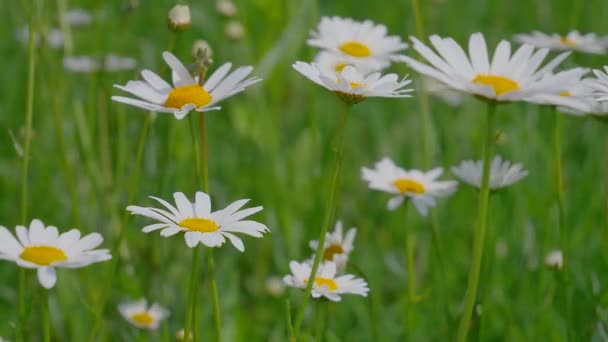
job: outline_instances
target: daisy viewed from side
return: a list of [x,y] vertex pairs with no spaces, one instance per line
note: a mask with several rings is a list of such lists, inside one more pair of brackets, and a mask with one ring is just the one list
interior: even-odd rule
[[560,85],[560,89],[545,93],[540,93],[526,99],[526,101],[542,105],[555,106],[567,108],[574,112],[587,112],[591,110],[591,105],[589,101],[581,96],[584,92],[581,88],[584,82],[582,78],[587,74],[589,70],[585,68],[574,68],[554,74],[549,74],[547,77],[552,83]]
[[367,62],[373,64],[376,71],[386,66],[387,61],[395,60],[399,56],[399,52],[407,48],[408,44],[402,41],[400,37],[396,36],[388,36],[386,26],[380,24],[376,24],[369,20],[361,22],[353,20],[349,18],[333,17],[323,17],[320,22],[316,31],[311,32],[311,37],[308,41],[309,45],[330,51],[334,53]]
[[110,252],[106,249],[95,249],[104,241],[99,233],[91,233],[81,238],[81,232],[76,229],[60,234],[55,226],[45,226],[41,220],[33,219],[28,228],[21,226],[16,227],[16,239],[7,228],[0,226],[0,259],[12,261],[22,268],[36,269],[39,282],[43,287],[49,289],[54,287],[57,279],[55,268],[78,268],[87,266],[93,263],[105,261],[111,259]]
[[[313,298],[317,298],[324,297],[332,301],[336,302],[341,300],[341,295],[348,294],[360,295],[366,297],[369,291],[369,289],[366,281],[349,274],[336,276],[336,264],[332,262],[328,262],[318,266],[319,268],[316,274],[312,288],[311,294]],[[307,263],[300,263],[296,261],[291,261],[289,265],[291,271],[291,275],[286,275],[283,280],[287,286],[304,289],[307,285],[311,272],[311,266]]]
[[364,181],[368,182],[368,186],[372,189],[386,192],[395,195],[388,201],[388,206],[389,210],[394,210],[407,198],[411,199],[413,204],[419,213],[425,217],[428,213],[428,209],[436,205],[435,198],[449,196],[457,189],[457,181],[438,181],[436,180],[443,172],[442,168],[436,168],[426,172],[415,170],[407,170],[397,167],[391,159],[384,158],[376,163],[374,169],[362,167],[362,177]]
[[548,48],[554,50],[571,50],[594,54],[605,54],[608,49],[608,36],[599,36],[593,33],[582,34],[575,30],[574,30],[565,35],[554,34],[546,34],[538,31],[534,31],[529,34],[518,34],[513,37],[517,42],[528,44],[540,48]]
[[383,76],[378,72],[365,76],[353,66],[347,65],[338,73],[326,66],[322,66],[315,63],[310,64],[299,61],[293,64],[293,68],[312,81],[335,93],[343,100],[348,103],[358,103],[369,97],[412,97],[408,94],[414,90],[410,88],[405,87],[411,83],[407,76],[400,80],[396,74],[388,74]]
[[377,65],[364,60],[359,60],[355,58],[322,50],[314,58],[313,62],[324,68],[332,70],[338,74],[347,66],[352,66],[356,69],[363,75],[367,75],[380,69],[384,69],[390,65],[390,62],[380,62],[381,68]]
[[226,63],[217,69],[205,82],[203,86],[199,86],[199,76],[193,77],[182,63],[170,52],[166,51],[162,55],[165,61],[172,71],[173,81],[173,86],[151,71],[145,69],[140,73],[144,81],[129,81],[125,86],[115,85],[115,87],[133,95],[138,98],[118,96],[112,96],[112,100],[156,112],[173,113],[177,119],[182,119],[192,110],[200,112],[221,109],[217,104],[221,101],[244,90],[248,87],[262,80],[257,77],[246,78],[254,68],[250,66],[240,67],[229,73],[232,63]]
[[409,38],[414,42],[413,48],[421,54],[429,64],[425,64],[407,56],[402,56],[402,60],[413,69],[427,76],[435,79],[454,89],[480,97],[488,100],[501,102],[521,100],[540,93],[554,92],[560,88],[544,76],[551,72],[568,56],[568,52],[562,53],[541,68],[542,63],[549,51],[548,49],[540,49],[536,51],[531,45],[523,45],[511,55],[511,44],[504,40],[499,43],[490,62],[485,37],[480,33],[473,33],[469,40],[469,55],[451,38],[444,38],[434,35],[429,38],[436,52],[414,37]]
[[[519,163],[513,165],[510,161],[503,160],[501,156],[497,155],[491,162],[490,169],[489,188],[494,191],[510,186],[522,179],[528,175],[528,171],[524,169],[523,165]],[[482,171],[483,165],[483,161],[464,160],[458,165],[451,168],[452,173],[463,182],[468,184],[478,189],[481,187]]]
[[149,197],[157,201],[166,208],[162,209],[152,207],[128,206],[127,210],[133,214],[149,217],[161,222],[146,226],[141,230],[145,233],[161,230],[160,235],[167,238],[183,231],[186,244],[192,249],[200,243],[208,247],[219,247],[225,243],[226,237],[238,251],[244,251],[244,245],[241,239],[234,234],[238,233],[260,238],[269,230],[266,225],[258,222],[243,219],[262,210],[261,206],[240,210],[249,200],[245,199],[236,201],[223,209],[212,212],[210,198],[205,192],[197,192],[195,196],[195,202],[190,202],[184,194],[180,192],[174,193],[175,206],[159,198],[151,196]]
[[[356,234],[356,227],[351,228],[343,235],[343,226],[341,221],[338,221],[335,225],[334,232],[328,232],[323,247],[322,262],[334,262],[339,269],[344,268],[348,259],[349,254],[354,248],[353,244]],[[319,245],[318,240],[314,240],[309,243],[310,248],[316,251]]]
[[155,330],[159,327],[161,322],[169,316],[169,311],[163,307],[156,303],[154,303],[148,307],[146,299],[142,299],[135,301],[119,303],[118,309],[121,314],[128,322],[137,327],[144,329]]

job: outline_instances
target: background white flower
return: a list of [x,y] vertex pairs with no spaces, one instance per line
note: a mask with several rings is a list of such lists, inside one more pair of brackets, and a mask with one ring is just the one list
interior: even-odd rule
[[57,228],[53,226],[45,227],[41,220],[35,219],[30,224],[29,229],[23,226],[16,226],[16,239],[7,228],[0,226],[0,258],[14,262],[19,266],[24,268],[37,269],[38,280],[42,286],[48,289],[54,287],[57,278],[55,268],[80,268],[94,263],[112,259],[108,249],[95,249],[104,241],[99,233],[91,233],[81,238],[80,231],[73,229],[60,235]]
[[267,226],[258,222],[247,220],[243,221],[244,218],[262,210],[261,206],[240,210],[249,200],[245,199],[236,201],[223,209],[212,212],[210,198],[205,192],[197,192],[194,204],[190,202],[184,194],[177,191],[174,195],[176,206],[172,205],[164,200],[156,197],[150,197],[164,206],[167,210],[152,207],[128,206],[127,210],[134,214],[151,218],[161,222],[145,226],[142,230],[145,234],[157,230],[161,230],[160,235],[167,238],[183,231],[186,244],[191,248],[200,243],[208,247],[219,247],[225,243],[226,237],[240,252],[244,251],[244,245],[242,240],[234,234],[239,233],[261,238],[265,232],[269,231]]
[[388,205],[389,210],[395,210],[406,198],[410,198],[415,207],[421,215],[426,216],[429,208],[436,205],[435,198],[449,196],[457,189],[457,181],[439,181],[435,180],[443,173],[443,168],[436,168],[426,172],[415,170],[407,170],[397,167],[390,158],[384,158],[376,163],[374,169],[362,168],[362,179],[368,182],[368,186],[373,189],[396,195],[389,200]]
[[[369,291],[369,289],[366,281],[349,274],[336,276],[336,265],[332,261],[319,265],[312,289],[311,294],[313,298],[324,297],[332,301],[340,301],[343,294],[354,294],[366,297]],[[297,288],[306,288],[312,269],[311,265],[304,263],[300,263],[296,261],[291,261],[289,265],[292,274],[284,276],[283,281],[289,286]]]
[[[524,169],[521,163],[514,164],[503,159],[499,154],[492,159],[490,166],[490,171],[489,186],[491,190],[497,190],[514,184],[528,175],[528,171]],[[470,185],[479,189],[481,186],[481,181],[483,169],[483,161],[464,160],[458,165],[451,168],[452,173],[460,180]]]
[[593,33],[582,34],[575,30],[564,36],[557,34],[546,34],[539,31],[534,31],[529,34],[518,34],[514,36],[515,40],[522,43],[529,44],[536,47],[543,48],[547,48],[555,50],[573,50],[587,53],[598,54],[605,54],[608,48],[608,36],[599,36]]
[[168,310],[156,303],[153,303],[149,308],[146,299],[143,298],[132,302],[123,302],[118,305],[118,309],[122,316],[133,325],[139,328],[154,330],[158,328],[161,322],[167,318],[170,314]]

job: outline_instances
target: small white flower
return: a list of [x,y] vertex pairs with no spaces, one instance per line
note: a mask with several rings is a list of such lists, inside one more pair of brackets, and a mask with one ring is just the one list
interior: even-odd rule
[[20,267],[32,269],[37,269],[38,280],[43,287],[49,289],[55,286],[57,278],[55,268],[80,268],[94,263],[112,259],[108,249],[95,249],[104,241],[99,233],[91,233],[81,238],[80,232],[76,229],[60,234],[55,226],[46,227],[40,220],[34,219],[30,224],[29,229],[23,226],[16,226],[16,239],[7,228],[0,226],[0,258],[14,262]]
[[[490,171],[489,186],[491,190],[498,190],[502,188],[507,187],[519,181],[528,175],[528,171],[524,169],[522,164],[518,163],[513,165],[510,161],[502,160],[501,156],[497,155],[492,159],[490,166]],[[483,161],[464,160],[457,166],[453,166],[451,169],[452,173],[460,180],[478,189],[481,187],[481,183],[483,168]]]
[[579,90],[583,83],[582,79],[589,71],[589,69],[583,68],[574,68],[568,70],[559,72],[556,74],[549,74],[545,77],[552,82],[550,83],[558,84],[561,88],[547,93],[540,93],[527,98],[526,101],[539,104],[569,108],[573,111],[580,112],[589,112],[591,108],[590,102],[580,96],[581,90]]
[[[341,295],[348,294],[354,294],[366,297],[369,291],[369,289],[366,281],[353,275],[347,274],[336,277],[336,266],[332,261],[319,265],[313,284],[311,294],[313,298],[317,298],[324,297],[332,301],[336,302],[341,300]],[[305,289],[313,269],[310,264],[295,261],[291,261],[289,265],[291,271],[291,275],[286,275],[283,280],[287,286]]]
[[275,297],[281,297],[283,294],[285,290],[285,285],[281,278],[276,276],[272,276],[266,279],[265,285],[266,291],[271,295]]
[[339,54],[360,60],[373,65],[374,71],[378,71],[387,66],[387,62],[396,60],[399,52],[407,48],[408,44],[402,41],[400,37],[396,36],[388,36],[386,26],[373,23],[374,22],[368,20],[361,22],[355,21],[349,18],[331,17],[323,17],[318,25],[317,30],[312,32],[311,37],[308,41],[309,46],[321,48]]
[[235,4],[232,1],[228,0],[219,0],[216,4],[216,8],[219,13],[224,16],[229,17],[233,17],[237,12],[237,8]]
[[563,266],[563,254],[561,250],[551,250],[547,255],[545,259],[545,265],[549,268],[555,269],[557,270],[561,270]]
[[[50,28],[43,36],[46,44],[50,47],[56,49],[62,48],[64,44],[64,38],[63,34],[61,30],[56,28]],[[28,45],[29,35],[29,29],[27,25],[17,31],[17,39],[24,44]],[[41,35],[40,32],[35,32],[34,37],[34,44],[37,48],[40,43],[40,39]]]
[[62,20],[64,20],[68,25],[77,27],[90,25],[94,19],[89,12],[83,9],[79,8],[72,8],[64,13],[62,16]]
[[568,51],[556,57],[544,66],[539,68],[549,51],[548,49],[540,49],[536,51],[531,45],[523,45],[511,55],[511,44],[504,40],[499,43],[490,62],[485,37],[480,33],[474,33],[469,40],[469,57],[465,52],[452,38],[444,38],[434,35],[429,38],[437,53],[414,37],[409,38],[414,42],[413,48],[423,56],[429,64],[422,63],[410,57],[405,56],[401,59],[413,69],[427,76],[437,80],[456,90],[475,95],[489,100],[502,102],[521,100],[537,94],[554,92],[559,89],[560,84],[553,84],[551,79],[544,78],[569,55]]
[[376,163],[374,169],[362,168],[362,179],[368,182],[368,186],[372,189],[386,192],[395,195],[389,200],[387,205],[389,210],[395,210],[406,198],[410,198],[418,212],[425,217],[428,213],[428,208],[436,206],[435,198],[449,196],[457,189],[457,181],[438,181],[436,180],[443,172],[442,168],[436,168],[426,172],[418,170],[407,170],[397,167],[391,159],[384,158]]
[[234,20],[232,21],[231,21],[227,24],[225,29],[225,33],[227,37],[233,40],[239,40],[243,38],[245,34],[245,29],[241,23],[241,22]]
[[599,36],[594,33],[581,34],[575,30],[564,36],[557,34],[546,34],[538,31],[534,31],[530,34],[519,34],[514,36],[514,39],[519,42],[527,44],[540,48],[548,48],[554,50],[571,50],[595,54],[605,54],[608,48],[608,36]]
[[112,100],[131,105],[151,111],[167,113],[173,113],[177,119],[182,119],[192,110],[200,112],[221,109],[216,104],[229,97],[241,92],[250,86],[261,81],[258,77],[246,78],[253,70],[252,66],[240,67],[229,74],[232,64],[226,63],[216,70],[206,81],[202,87],[198,83],[199,76],[192,77],[185,66],[172,54],[166,50],[162,56],[173,72],[173,87],[156,74],[148,70],[144,70],[140,73],[144,81],[129,81],[125,86],[115,85],[115,87],[140,98],[136,99],[119,96],[112,96]]
[[122,56],[112,53],[105,55],[104,63],[103,66],[105,71],[110,72],[114,72],[131,70],[135,68],[137,64],[136,60],[132,58]]
[[[338,221],[335,225],[334,232],[327,232],[322,254],[322,262],[334,262],[339,269],[343,269],[346,265],[349,255],[355,247],[353,245],[356,234],[356,228],[353,227],[348,230],[344,236],[343,231],[343,226],[341,221]],[[316,252],[318,245],[318,240],[314,240],[309,243],[310,248]]]
[[[361,74],[366,75],[378,70],[383,69],[389,66],[390,62],[381,61],[379,64],[377,63],[372,64],[365,60],[362,60],[341,54],[337,54],[323,50],[316,55],[313,62],[319,65],[321,68],[334,70],[338,74],[348,65],[355,67]],[[378,65],[382,65],[379,69]]]
[[428,93],[440,99],[452,107],[458,107],[462,104],[463,100],[463,94],[434,79],[426,76],[423,80],[423,85]]
[[299,61],[293,64],[293,68],[312,81],[339,95],[345,101],[349,103],[357,103],[362,101],[369,97],[412,97],[408,93],[414,90],[410,88],[404,88],[412,81],[407,79],[407,76],[400,80],[396,74],[388,74],[383,76],[378,72],[365,76],[354,67],[349,65],[345,67],[338,73],[328,67],[322,66],[315,63],[310,64]]
[[141,299],[136,301],[119,303],[118,309],[122,316],[131,324],[139,328],[155,330],[159,327],[161,322],[169,316],[169,311],[155,302],[149,308],[146,299]]
[[178,4],[171,8],[168,13],[168,22],[170,30],[179,31],[183,31],[189,28],[191,24],[191,19],[190,10],[188,5],[180,5]]
[[63,59],[63,67],[67,70],[71,72],[76,72],[89,73],[97,71],[101,68],[100,64],[96,58],[89,56],[65,56]]
[[161,222],[145,226],[142,230],[145,234],[157,230],[161,230],[160,234],[164,237],[169,237],[184,231],[185,242],[191,249],[200,243],[208,247],[219,247],[225,243],[226,237],[240,252],[244,251],[244,246],[242,240],[234,234],[239,233],[261,238],[265,232],[269,231],[266,225],[258,222],[242,219],[262,210],[261,206],[240,210],[249,200],[245,199],[236,201],[223,209],[212,212],[210,198],[205,192],[197,192],[195,202],[190,202],[184,194],[177,191],[174,195],[176,207],[162,199],[149,196],[164,206],[167,210],[152,207],[128,206],[127,210],[134,214],[151,218]]

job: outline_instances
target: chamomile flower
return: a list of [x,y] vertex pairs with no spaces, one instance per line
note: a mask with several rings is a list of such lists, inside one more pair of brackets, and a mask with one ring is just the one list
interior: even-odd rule
[[551,250],[547,255],[545,258],[545,265],[549,268],[551,268],[557,270],[561,270],[563,267],[563,254],[561,250]]
[[36,269],[39,282],[43,287],[49,289],[55,286],[57,277],[55,268],[80,268],[94,263],[112,259],[108,249],[95,249],[104,241],[99,233],[91,233],[81,238],[81,233],[76,229],[60,234],[55,226],[46,227],[39,219],[33,219],[28,228],[21,226],[16,227],[16,239],[7,228],[0,226],[0,259],[12,261],[22,268]]
[[[335,225],[334,232],[328,232],[323,247],[322,262],[334,262],[339,270],[345,267],[349,255],[354,248],[353,244],[356,234],[356,227],[351,228],[343,235],[343,226],[341,221],[338,221]],[[318,240],[314,240],[309,243],[310,248],[316,251],[319,245]]]
[[223,209],[212,212],[210,198],[205,192],[196,192],[195,202],[190,202],[184,194],[177,191],[174,195],[176,206],[172,205],[164,200],[156,197],[150,197],[164,206],[168,210],[151,207],[128,206],[127,210],[133,214],[149,217],[161,222],[146,226],[141,230],[145,233],[161,230],[160,235],[167,238],[183,231],[186,244],[192,249],[200,243],[208,247],[219,247],[225,243],[226,237],[238,251],[244,251],[244,246],[242,240],[234,234],[237,233],[244,234],[259,238],[269,230],[265,224],[249,220],[242,221],[244,218],[262,210],[261,206],[240,210],[249,200],[245,199],[236,201]]
[[368,20],[361,22],[355,21],[349,18],[331,17],[323,17],[318,25],[317,30],[312,32],[308,44],[311,46],[327,50],[334,53],[368,63],[377,71],[387,66],[387,62],[396,60],[399,52],[407,48],[408,44],[402,41],[400,37],[396,36],[388,36],[386,26],[374,23]]
[[415,207],[420,214],[424,216],[428,215],[428,209],[436,205],[436,198],[449,196],[457,189],[457,181],[438,181],[436,180],[443,172],[442,168],[436,168],[426,172],[415,170],[407,170],[397,167],[391,159],[384,158],[376,163],[374,169],[362,168],[362,179],[368,182],[368,186],[372,189],[386,192],[395,195],[388,202],[388,210],[395,210],[406,198],[410,198]]
[[608,101],[608,66],[604,66],[604,71],[600,70],[593,70],[594,75],[595,73],[596,78],[590,79],[587,84],[589,91],[589,95],[593,96],[596,100],[601,102]]
[[169,311],[163,307],[156,303],[155,303],[148,307],[146,299],[141,299],[136,301],[120,303],[117,308],[121,314],[128,322],[137,327],[144,329],[155,330],[159,327],[161,322],[169,316]]
[[[341,300],[341,295],[348,294],[360,295],[366,297],[369,291],[369,289],[366,281],[349,274],[336,276],[336,264],[332,262],[327,262],[319,266],[313,283],[311,294],[313,298],[317,298],[324,297],[332,301],[336,302]],[[287,286],[304,289],[307,285],[313,267],[307,263],[300,263],[296,261],[291,261],[289,265],[291,271],[291,275],[286,275],[283,280]]]
[[[521,163],[513,164],[509,161],[503,160],[501,156],[497,155],[493,159],[490,166],[489,188],[494,191],[514,184],[528,175],[528,171],[524,169]],[[481,187],[481,183],[483,168],[483,161],[464,160],[458,165],[451,168],[452,173],[463,182],[479,189]]]
[[530,34],[519,34],[514,36],[514,38],[517,42],[528,44],[540,48],[548,48],[554,50],[571,50],[595,54],[605,54],[608,49],[608,36],[599,36],[593,33],[582,34],[575,30],[570,32],[565,36],[557,34],[546,34],[538,31],[534,31]]
[[538,104],[545,105],[563,107],[572,109],[574,111],[583,112],[587,112],[591,110],[591,105],[586,99],[576,96],[583,92],[580,89],[583,84],[582,78],[587,74],[589,70],[585,68],[574,68],[569,70],[559,72],[554,75],[549,73],[546,77],[552,80],[552,83],[559,84],[561,88],[550,92],[537,94],[526,99],[526,101]]
[[299,61],[293,64],[293,68],[312,81],[335,93],[347,103],[358,103],[369,97],[412,97],[408,94],[414,90],[410,88],[405,87],[411,83],[407,76],[400,80],[396,74],[388,74],[383,76],[378,72],[365,76],[353,66],[347,65],[338,73],[334,69],[314,63],[311,64]]
[[433,78],[456,90],[474,95],[486,99],[499,102],[523,100],[537,94],[552,92],[559,89],[559,85],[544,77],[563,61],[569,53],[565,52],[556,57],[544,66],[539,68],[549,51],[548,49],[535,50],[531,45],[523,45],[511,55],[511,44],[504,40],[499,43],[491,61],[489,59],[486,42],[482,33],[474,33],[469,40],[469,56],[452,38],[444,38],[434,35],[429,38],[437,53],[414,37],[409,38],[414,42],[413,47],[418,52],[427,60],[430,65],[422,63],[410,57],[403,56],[402,60],[416,71]]
[[156,74],[148,70],[144,70],[140,73],[144,81],[129,81],[125,86],[115,85],[115,87],[136,96],[138,99],[120,96],[112,96],[112,100],[131,105],[151,111],[167,113],[173,113],[177,119],[182,119],[192,110],[200,112],[220,109],[216,104],[223,100],[244,90],[248,87],[262,80],[258,77],[246,78],[253,70],[252,66],[240,67],[229,74],[232,64],[226,63],[216,70],[206,81],[202,87],[198,83],[199,76],[192,77],[185,66],[170,52],[165,51],[162,56],[172,71],[173,81],[173,87]]
[[[326,51],[321,51],[314,57],[314,62],[324,68],[333,70],[337,73],[339,73],[348,65],[355,67],[361,74],[366,75],[378,70],[383,69],[389,66],[390,62],[386,61],[382,61],[378,63],[372,64],[364,60],[363,61],[346,55],[341,55]],[[381,65],[380,69],[377,65]]]

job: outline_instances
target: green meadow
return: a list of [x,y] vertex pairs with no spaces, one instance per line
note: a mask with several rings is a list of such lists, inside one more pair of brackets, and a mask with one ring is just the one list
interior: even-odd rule
[[[240,253],[229,242],[214,250],[222,341],[289,341],[290,326],[304,298],[304,290],[268,286],[289,273],[289,261],[310,258],[309,240],[318,240],[327,205],[339,117],[344,105],[337,97],[292,69],[294,61],[310,61],[318,51],[305,43],[322,16],[339,16],[385,24],[390,34],[409,42],[408,37],[438,34],[466,45],[470,34],[483,31],[491,52],[501,39],[512,41],[514,34],[534,31],[565,33],[572,29],[607,35],[608,0],[418,0],[419,14],[415,15],[412,1],[235,0],[238,11],[232,19],[218,14],[215,1],[189,1],[192,19],[191,29],[177,34],[167,29],[167,13],[174,1],[29,0],[3,2],[0,43],[0,224],[11,230],[36,218],[63,231],[78,227],[83,234],[97,232],[105,238],[100,248],[112,249],[113,260],[77,269],[58,269],[57,285],[48,291],[39,286],[35,270],[25,270],[25,315],[19,320],[19,266],[0,259],[0,336],[15,342],[18,326],[24,333],[23,341],[43,341],[43,306],[48,298],[51,341],[176,341],[176,333],[184,327],[193,254],[181,234],[167,238],[140,230],[153,220],[127,214],[127,205],[155,206],[149,195],[171,200],[173,192],[183,192],[190,198],[203,189],[197,173],[199,159],[190,131],[199,129],[196,112],[179,121],[172,114],[156,113],[111,101],[110,96],[125,94],[112,86],[136,79],[144,67],[170,79],[160,53],[169,49],[184,63],[190,63],[193,41],[204,38],[213,49],[212,71],[226,61],[255,67],[252,74],[265,80],[220,103],[221,110],[206,113],[209,189],[214,209],[244,198],[252,199],[248,205],[265,207],[250,219],[266,224],[271,230],[260,239],[242,236],[246,251]],[[337,220],[358,231],[346,272],[368,280],[369,296],[344,295],[339,303],[310,299],[297,341],[453,341],[463,314],[478,209],[478,191],[461,183],[454,195],[440,199],[424,218],[410,204],[391,212],[385,207],[390,195],[369,189],[360,172],[386,156],[405,169],[445,168],[440,180],[455,180],[449,169],[463,160],[482,158],[486,104],[467,94],[461,106],[453,107],[423,91],[420,74],[397,62],[388,71],[413,79],[411,98],[371,98],[351,107],[345,134],[342,169],[330,231]],[[608,212],[605,187],[608,164],[608,126],[600,120],[552,112],[546,107],[516,101],[497,108],[495,154],[524,165],[529,176],[490,197],[490,215],[477,297],[468,333],[469,341],[608,341]],[[200,341],[215,340],[212,292],[209,280],[208,249],[201,245],[196,322]],[[155,332],[135,328],[120,315],[117,304],[144,297],[165,307],[172,313]],[[65,55],[104,56],[110,52],[137,60],[137,68],[119,72],[73,73],[62,67]],[[52,48],[42,39],[29,56],[27,42],[18,40],[18,30],[29,23],[42,36],[53,28],[62,29],[66,41],[63,48]],[[562,123],[561,156],[564,196],[563,232],[560,236],[554,125]],[[24,151],[28,138],[28,62],[34,60],[32,115],[26,193],[23,198]],[[608,55],[587,55],[574,52],[557,70],[580,66],[598,69],[608,64]],[[75,7],[88,10],[94,22],[84,27],[60,26],[60,10]],[[565,266],[561,271],[545,266],[545,257],[553,249],[563,249]],[[244,26],[243,38],[228,38],[225,27],[235,19]],[[411,242],[412,267],[406,267],[406,231]],[[420,58],[411,47],[403,54]],[[413,279],[415,296],[407,292]]]

